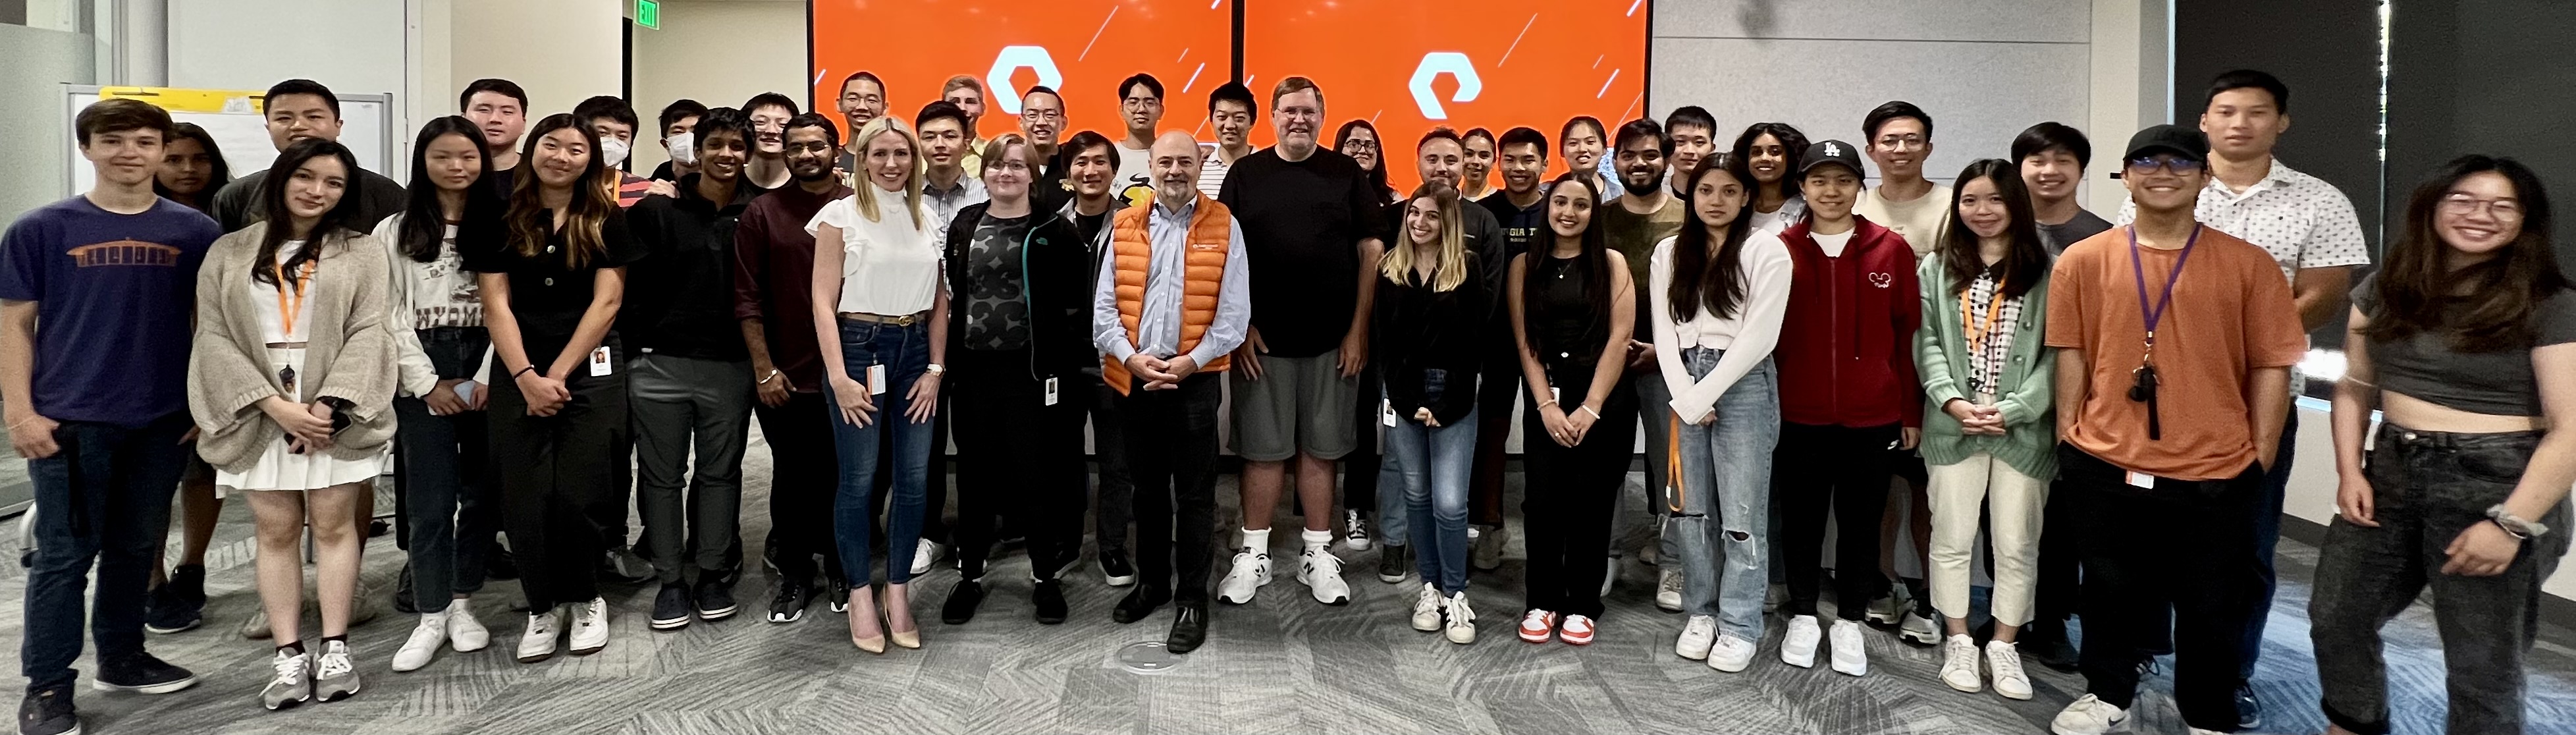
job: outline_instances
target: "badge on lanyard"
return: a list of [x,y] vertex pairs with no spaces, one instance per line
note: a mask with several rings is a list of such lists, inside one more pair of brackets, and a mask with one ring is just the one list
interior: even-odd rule
[[2157,395],[2160,379],[2154,363],[2154,352],[2158,325],[2172,299],[2174,288],[2202,229],[2196,225],[2181,251],[2158,300],[2150,304],[2143,272],[2143,264],[2135,226],[2127,227],[2133,262],[2133,269],[2144,326],[2144,352],[2141,365],[2133,371],[2133,384],[2127,393],[2130,400],[2147,404],[2150,440],[2161,440],[2160,408]]

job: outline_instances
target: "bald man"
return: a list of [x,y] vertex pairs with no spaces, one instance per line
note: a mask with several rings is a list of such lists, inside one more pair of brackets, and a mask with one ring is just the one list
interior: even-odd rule
[[1113,610],[1113,620],[1123,624],[1142,620],[1167,601],[1178,603],[1166,646],[1174,653],[1187,653],[1204,643],[1209,613],[1209,579],[1214,550],[1217,413],[1229,353],[1242,343],[1250,323],[1249,277],[1243,235],[1226,206],[1204,195],[1196,185],[1201,166],[1199,145],[1187,133],[1176,131],[1159,136],[1150,147],[1153,205],[1116,210],[1096,284],[1093,315],[1095,342],[1103,353],[1103,381],[1119,394],[1133,487],[1140,583]]

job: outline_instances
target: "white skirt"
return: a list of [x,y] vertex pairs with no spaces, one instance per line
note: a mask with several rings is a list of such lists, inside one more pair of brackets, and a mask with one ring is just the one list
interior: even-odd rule
[[[383,453],[361,460],[339,459],[326,452],[293,453],[283,431],[269,441],[256,463],[247,473],[235,473],[216,468],[216,484],[223,489],[262,491],[305,491],[371,480],[382,473],[387,459]],[[268,348],[270,368],[281,371],[292,370],[300,375],[306,350],[302,348]],[[298,402],[306,402],[303,385],[287,386]]]

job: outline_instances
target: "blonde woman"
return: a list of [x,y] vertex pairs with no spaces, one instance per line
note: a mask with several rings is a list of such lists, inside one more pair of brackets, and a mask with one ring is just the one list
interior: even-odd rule
[[[922,198],[920,143],[902,121],[882,116],[862,127],[853,139],[859,157],[853,195],[827,205],[806,227],[816,238],[812,301],[820,352],[826,356],[827,390],[838,410],[833,430],[839,461],[839,480],[833,508],[836,542],[852,591],[848,603],[852,643],[870,653],[883,653],[889,636],[898,647],[920,648],[919,633],[909,605],[908,582],[920,537],[935,413],[947,332],[947,293],[941,277],[942,251]],[[894,472],[887,533],[887,580],[882,617],[870,591],[873,481],[881,466]],[[893,431],[894,457],[880,457],[880,431]]]
[[[1476,380],[1483,355],[1480,341],[1494,304],[1477,260],[1465,253],[1458,193],[1445,184],[1434,182],[1418,187],[1403,203],[1403,245],[1389,248],[1381,258],[1371,332],[1374,369],[1380,370],[1383,414],[1388,425],[1386,447],[1401,483],[1387,499],[1403,502],[1401,512],[1381,508],[1380,518],[1410,518],[1419,573],[1425,582],[1410,613],[1413,627],[1424,632],[1442,631],[1451,642],[1464,645],[1475,641],[1474,613],[1466,598],[1468,480],[1476,443]],[[1388,546],[1386,553],[1400,553],[1404,546]]]

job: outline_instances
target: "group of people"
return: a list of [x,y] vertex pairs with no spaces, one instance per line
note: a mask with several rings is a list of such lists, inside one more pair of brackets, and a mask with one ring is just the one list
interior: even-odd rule
[[[1716,119],[1698,106],[1617,126],[1578,116],[1558,132],[1430,129],[1411,151],[1422,185],[1400,193],[1385,182],[1398,154],[1365,120],[1345,123],[1327,146],[1324,91],[1300,76],[1277,81],[1266,102],[1276,146],[1248,144],[1262,102],[1236,82],[1208,95],[1209,144],[1162,127],[1164,86],[1141,73],[1120,84],[1122,134],[1072,133],[1054,89],[1027,89],[1015,129],[984,135],[984,86],[961,75],[909,120],[889,114],[886,82],[863,71],[844,81],[834,120],[767,93],[732,108],[675,102],[656,121],[672,162],[647,178],[622,171],[640,132],[634,110],[607,96],[529,124],[526,94],[505,79],[477,80],[412,142],[408,184],[365,170],[338,138],[337,98],[310,80],[280,82],[263,98],[276,163],[236,181],[210,135],[134,99],[96,102],[75,123],[97,187],[20,217],[0,240],[0,382],[12,445],[31,462],[39,543],[27,588],[21,735],[72,733],[85,573],[97,563],[94,687],[160,694],[197,679],[144,651],[143,636],[201,624],[205,546],[223,493],[246,495],[255,517],[261,614],[243,632],[276,642],[266,708],[354,696],[361,669],[346,630],[369,612],[357,578],[377,476],[394,476],[407,563],[396,605],[420,617],[390,667],[403,672],[491,643],[470,602],[488,578],[516,576],[528,601],[516,659],[593,654],[610,644],[603,578],[655,584],[652,629],[738,614],[742,465],[754,416],[772,452],[769,622],[795,623],[820,595],[864,652],[923,646],[909,583],[954,554],[942,622],[966,625],[1001,581],[987,575],[1003,538],[1025,539],[1035,619],[1060,624],[1088,530],[1122,625],[1174,607],[1166,646],[1184,654],[1206,643],[1214,602],[1247,604],[1274,578],[1270,527],[1293,474],[1297,580],[1322,605],[1351,601],[1341,553],[1377,550],[1381,582],[1418,582],[1409,624],[1462,645],[1479,637],[1469,569],[1494,569],[1504,545],[1504,449],[1518,412],[1523,463],[1521,640],[1591,644],[1618,564],[1618,502],[1641,430],[1658,531],[1656,604],[1679,613],[1674,653],[1729,673],[1752,666],[1777,608],[1781,663],[1867,675],[1866,624],[1941,650],[1946,685],[2030,699],[2022,651],[2087,679],[2052,731],[2093,735],[2126,720],[2146,658],[2171,653],[2181,713],[2197,733],[2257,725],[2249,681],[2268,610],[2305,334],[2348,314],[2347,367],[2333,397],[2339,516],[2327,534],[2310,611],[2326,711],[2340,733],[2388,731],[2378,629],[2432,584],[2450,665],[2451,732],[2516,733],[2541,584],[2564,552],[2575,443],[2576,315],[2539,179],[2513,159],[2465,155],[2416,188],[2375,276],[2348,282],[2371,255],[2344,194],[2270,156],[2288,121],[2289,88],[2265,73],[2218,76],[2198,126],[2155,125],[2123,148],[2116,224],[2076,203],[2092,144],[2073,127],[2042,122],[1943,185],[1926,178],[1933,118],[1905,101],[1872,110],[1856,145],[1764,121],[1721,150]],[[1217,528],[1220,423],[1241,464],[1241,530]],[[1969,591],[1981,536],[1994,589],[1981,627]],[[180,563],[160,569],[174,491],[183,488]],[[321,632],[302,629],[308,536]],[[939,445],[958,446],[954,524]]]

